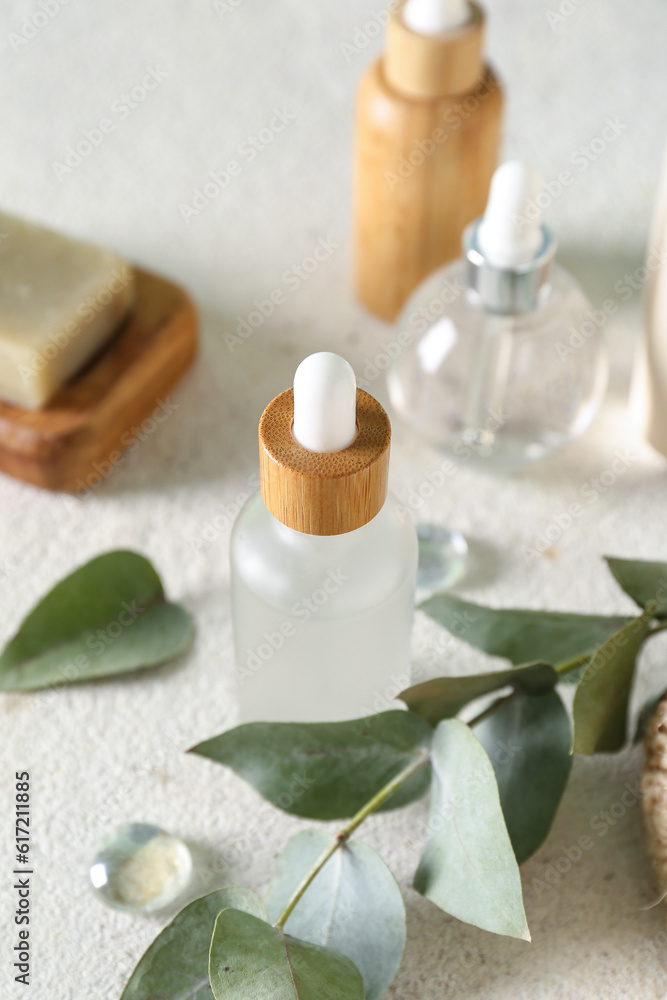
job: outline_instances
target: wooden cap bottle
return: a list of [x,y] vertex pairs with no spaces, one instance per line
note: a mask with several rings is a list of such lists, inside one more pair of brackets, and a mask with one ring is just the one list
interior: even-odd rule
[[277,396],[265,410],[259,426],[261,494],[252,496],[239,513],[230,538],[230,584],[241,721],[339,721],[365,717],[409,663],[418,552],[416,529],[386,491],[391,432],[387,415],[376,399],[357,389],[354,373],[345,360],[329,352],[306,357],[295,373],[293,388]]
[[389,418],[381,405],[369,394],[357,388],[354,373],[348,363],[337,355],[324,352],[307,357],[295,374],[294,387],[280,394],[265,409],[259,425],[261,493],[265,505],[272,515],[294,530],[313,535],[334,535],[352,531],[366,524],[378,514],[386,501],[391,433]]
[[[484,13],[473,0],[402,0],[389,17],[385,55],[368,70],[360,83],[357,105],[355,172],[355,208],[356,292],[364,305],[383,319],[393,320],[411,292],[429,273],[458,255],[463,231],[469,223],[483,213],[499,151],[502,96],[499,82],[483,61]],[[437,18],[438,5],[463,9],[464,20],[444,28]]]

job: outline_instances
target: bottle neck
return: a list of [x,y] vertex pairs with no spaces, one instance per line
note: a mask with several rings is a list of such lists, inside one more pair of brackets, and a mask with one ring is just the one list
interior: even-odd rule
[[384,76],[390,87],[400,94],[417,99],[426,100],[466,93],[473,89],[483,75],[483,49],[485,16],[481,8],[474,2],[470,2],[470,16],[467,22],[441,35],[427,35],[415,32],[405,22],[403,16],[404,0],[391,13],[387,28],[387,44],[383,62]]
[[542,244],[534,258],[525,264],[510,268],[500,268],[492,266],[480,250],[478,240],[478,230],[482,220],[478,219],[464,230],[463,245],[466,262],[467,285],[477,293],[485,311],[499,315],[518,315],[530,313],[538,308],[541,291],[549,281],[551,267],[557,248],[556,238],[549,228],[542,224]]

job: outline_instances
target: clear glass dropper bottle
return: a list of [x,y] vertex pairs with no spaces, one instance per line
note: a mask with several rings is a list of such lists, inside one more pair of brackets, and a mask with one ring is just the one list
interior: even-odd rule
[[510,162],[500,167],[494,176],[487,212],[464,233],[464,258],[432,274],[409,300],[397,323],[407,345],[388,374],[390,397],[396,412],[419,434],[460,461],[475,460],[489,469],[511,472],[554,453],[580,435],[595,417],[607,383],[607,356],[599,326],[591,320],[592,307],[573,278],[554,262],[557,243],[552,231],[541,223],[539,207],[542,184],[538,174],[524,163]]

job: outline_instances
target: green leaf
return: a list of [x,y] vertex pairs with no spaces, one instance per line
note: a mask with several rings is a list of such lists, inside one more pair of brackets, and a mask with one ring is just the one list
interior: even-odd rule
[[628,708],[635,671],[637,657],[651,626],[651,616],[645,613],[628,624],[602,645],[588,664],[576,690],[573,709],[574,721],[574,739],[573,752],[591,756],[597,752],[613,752],[622,748],[626,740]]
[[606,561],[615,579],[626,593],[641,607],[647,610],[652,604],[654,617],[661,619],[667,618],[667,563],[632,560],[606,557]]
[[160,998],[177,998],[181,1000],[215,1000],[209,985],[209,953],[216,920],[222,910],[232,907],[264,920],[268,919],[263,901],[252,890],[239,887],[231,887],[212,892],[189,903],[157,937],[140,960],[123,992],[121,1000],[156,1000]]
[[[406,934],[406,919],[404,903],[397,883],[382,859],[374,850],[362,842],[349,841],[336,852],[314,879],[285,924],[285,930],[294,936],[317,945],[328,946],[347,956],[357,966],[364,980],[366,1000],[380,1000],[398,972],[405,946]],[[275,922],[282,913],[298,885],[331,843],[331,836],[324,831],[308,829],[292,838],[279,858],[266,901],[270,919]]]
[[420,608],[455,635],[469,644],[490,654],[508,659],[516,665],[534,662],[561,663],[588,652],[592,652],[611,635],[630,621],[628,617],[610,617],[511,609],[493,609],[480,606],[449,595],[438,595],[421,604]]
[[545,840],[551,827],[571,770],[571,728],[568,715],[556,690],[536,695],[518,691],[512,697],[503,701],[474,728],[474,732],[487,752],[495,772],[505,821],[517,861],[519,865],[532,856]]
[[553,667],[544,663],[536,663],[520,667],[485,674],[456,677],[442,677],[418,684],[401,693],[398,697],[405,702],[410,710],[433,725],[444,719],[454,717],[469,702],[506,686],[511,686],[535,694],[546,693],[554,688],[560,678]]
[[0,691],[31,690],[64,683],[97,679],[161,664],[181,654],[192,641],[193,625],[188,613],[179,606],[167,602],[158,575],[148,560],[132,551],[117,551],[100,556],[77,570],[57,585],[30,613],[0,657]]
[[[192,751],[231,768],[273,804],[294,815],[325,820],[352,816],[387,783],[414,760],[428,751],[432,731],[425,722],[409,712],[391,711],[353,721],[336,723],[251,723],[229,731],[197,745]],[[384,807],[388,809],[400,807],[426,794],[430,781],[426,766],[390,798]]]
[[324,1000],[364,1000],[363,979],[351,960],[334,951],[298,940],[255,917],[235,909],[226,909],[218,916],[211,944],[209,970],[211,986],[215,1000]]
[[435,733],[432,751],[433,781],[427,840],[414,883],[417,890],[447,913],[490,932],[530,940],[523,904],[519,872],[504,820],[494,771],[486,752],[470,728],[458,720],[451,719],[440,722]]

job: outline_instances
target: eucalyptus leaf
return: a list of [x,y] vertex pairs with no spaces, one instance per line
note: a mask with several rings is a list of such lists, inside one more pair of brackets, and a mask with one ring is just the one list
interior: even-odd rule
[[240,887],[231,887],[214,891],[188,904],[158,936],[141,958],[123,992],[120,1000],[155,1000],[159,998],[177,998],[181,1000],[215,1000],[209,984],[209,953],[216,920],[221,911],[230,907],[243,911],[263,920],[268,919],[265,904],[253,890]]
[[411,687],[398,696],[412,711],[434,726],[443,719],[454,717],[469,702],[506,686],[510,686],[535,694],[543,694],[553,689],[560,678],[552,666],[543,662],[484,674],[455,677],[440,677]]
[[421,610],[440,623],[458,638],[491,655],[507,658],[516,665],[534,662],[548,662],[556,665],[597,649],[606,639],[630,621],[628,617],[611,617],[512,609],[498,609],[486,608],[447,594],[433,597],[420,605]]
[[433,781],[427,839],[414,883],[417,890],[447,913],[490,932],[530,940],[523,904],[519,871],[503,816],[494,770],[486,752],[470,728],[459,720],[451,719],[440,722],[435,732],[432,750]]
[[160,579],[148,560],[133,551],[116,551],[100,556],[77,570],[57,585],[29,614],[0,657],[0,690],[12,691],[36,689],[65,683],[97,679],[161,664],[181,654],[192,641],[193,623],[184,608],[167,602]]
[[628,710],[637,657],[651,627],[651,616],[646,613],[632,621],[603,644],[588,664],[576,690],[573,707],[574,725],[574,737],[573,752],[591,756],[597,752],[614,752],[622,748],[626,740]]
[[662,619],[667,617],[667,563],[632,560],[607,557],[606,561],[615,579],[627,594],[641,607],[646,609],[653,605],[654,617]]
[[[238,727],[195,746],[192,751],[231,768],[273,804],[294,815],[325,820],[352,816],[388,782],[417,758],[428,753],[432,731],[425,721],[408,712],[391,711],[357,720],[337,723],[252,723]],[[427,793],[429,784],[429,769],[427,765],[417,773],[388,800],[385,809],[399,808]]]
[[509,698],[503,701],[478,724],[474,726],[474,732],[487,752],[495,772],[505,821],[517,862],[521,864],[536,852],[547,837],[569,777],[572,761],[570,751],[572,738],[569,718],[558,692],[552,691],[542,694],[531,694],[519,689]]
[[337,952],[296,939],[256,917],[235,909],[225,909],[217,918],[210,949],[209,976],[215,1000],[328,1000],[364,1000],[363,979],[351,960]]
[[[296,906],[285,925],[285,930],[297,938],[334,949],[351,959],[363,975],[366,1000],[380,1000],[398,972],[406,942],[406,914],[400,890],[393,876],[380,856],[366,844],[353,840],[340,847],[317,875]],[[275,922],[282,913],[297,887],[331,842],[331,836],[324,831],[307,829],[293,837],[279,858],[266,901],[270,919]]]

